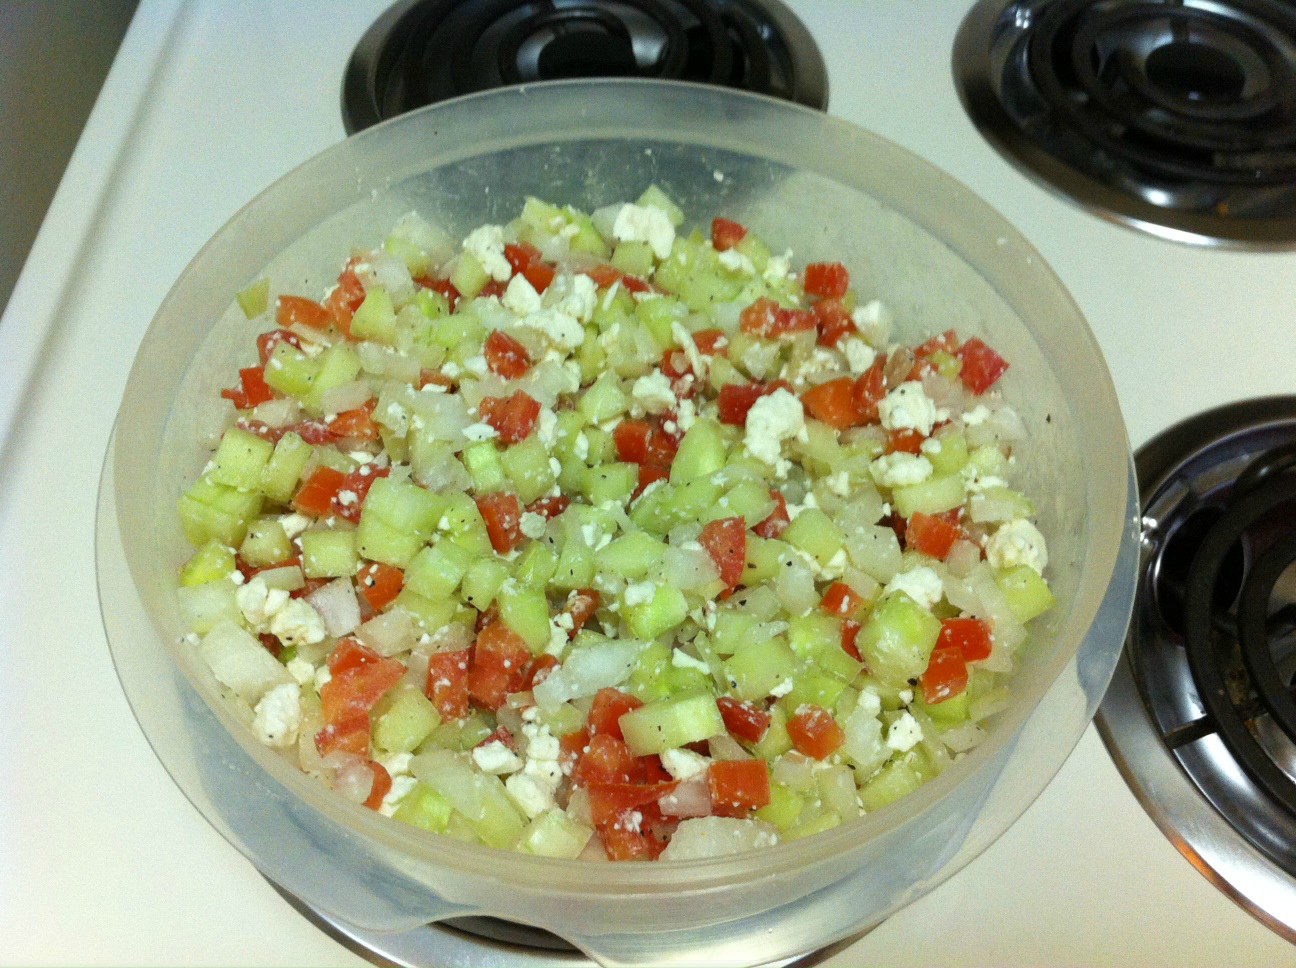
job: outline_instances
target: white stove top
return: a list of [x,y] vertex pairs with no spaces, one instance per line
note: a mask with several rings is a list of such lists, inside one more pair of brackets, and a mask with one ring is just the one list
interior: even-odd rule
[[[358,965],[364,962],[304,920],[192,809],[156,760],[132,718],[114,673],[98,616],[92,551],[94,495],[112,419],[136,346],[171,282],[207,238],[259,189],[344,135],[338,107],[341,72],[355,41],[385,6],[384,0],[313,5],[143,0],[0,327],[0,474],[0,706],[9,716],[0,734],[0,959],[9,963]],[[1108,358],[1135,446],[1179,418],[1235,398],[1290,392],[1296,337],[1289,315],[1296,284],[1296,254],[1244,254],[1188,249],[1116,228],[1053,197],[1016,172],[977,135],[958,103],[950,77],[949,52],[966,0],[800,0],[791,4],[817,37],[829,68],[832,113],[879,132],[943,167],[991,202],[1037,246],[1078,299]],[[1041,799],[980,860],[828,962],[841,965],[1296,965],[1296,949],[1243,912],[1193,870],[1137,806],[1092,728]]]

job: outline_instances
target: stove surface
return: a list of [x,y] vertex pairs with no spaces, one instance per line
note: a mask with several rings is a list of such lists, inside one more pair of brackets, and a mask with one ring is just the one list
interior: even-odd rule
[[[363,965],[363,960],[299,914],[191,808],[143,741],[114,674],[95,603],[93,497],[113,415],[137,345],[170,284],[209,236],[265,185],[345,135],[338,102],[343,69],[354,46],[387,5],[381,0],[336,4],[303,23],[295,4],[241,6],[215,0],[144,0],[0,325],[0,355],[12,393],[0,395],[0,423],[7,434],[0,467],[0,699],[12,717],[0,743],[0,764],[11,794],[0,799],[0,923],[6,959],[16,963],[312,965]],[[945,168],[996,207],[1032,241],[1071,290],[1103,346],[1135,445],[1185,417],[1232,400],[1289,392],[1296,333],[1289,321],[1296,255],[1196,249],[1128,231],[1061,201],[1001,158],[965,116],[951,77],[951,50],[968,5],[964,0],[802,0],[789,4],[822,48],[831,84],[829,112],[876,131]],[[1016,825],[969,867],[843,951],[830,954],[827,965],[1296,965],[1296,948],[1243,911],[1187,864],[1138,804],[1092,728],[1057,777]]]

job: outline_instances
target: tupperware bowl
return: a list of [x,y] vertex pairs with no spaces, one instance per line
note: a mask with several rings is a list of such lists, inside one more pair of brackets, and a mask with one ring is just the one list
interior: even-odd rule
[[[994,211],[947,175],[883,139],[821,113],[757,96],[680,83],[599,80],[504,89],[429,107],[348,138],[281,179],[237,214],[188,265],[155,315],[131,372],[103,473],[97,524],[101,607],[119,677],[144,733],[173,778],[203,815],[268,878],[328,917],[369,932],[408,931],[441,919],[483,914],[545,928],[605,964],[761,964],[808,951],[872,926],[968,863],[1021,814],[1060,767],[1094,712],[1119,654],[1134,591],[1137,505],[1127,438],[1108,372],[1086,323],[1064,288],[1035,250]],[[948,328],[984,337],[1012,363],[1000,386],[1029,429],[1015,455],[1051,550],[1050,577],[1059,605],[1036,622],[1014,678],[1012,706],[990,721],[987,739],[936,778],[896,803],[813,837],[742,855],[688,862],[623,864],[552,860],[471,845],[410,828],[346,801],[255,740],[190,644],[175,598],[176,570],[190,552],[179,527],[175,501],[201,469],[230,412],[217,397],[237,367],[251,363],[254,334],[269,324],[245,319],[232,297],[264,275],[275,293],[319,294],[354,247],[377,245],[398,216],[414,209],[461,238],[476,225],[509,221],[529,195],[586,209],[633,198],[655,182],[705,227],[716,213],[738,220],[799,261],[843,260],[862,298],[880,297],[894,312],[897,338],[908,342]]]

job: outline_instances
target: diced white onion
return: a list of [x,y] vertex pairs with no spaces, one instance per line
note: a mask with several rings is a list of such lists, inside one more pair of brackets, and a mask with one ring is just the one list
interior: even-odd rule
[[256,576],[269,588],[276,588],[291,592],[304,587],[304,578],[302,570],[299,565],[294,564],[264,569],[258,572]]
[[263,423],[272,428],[289,426],[300,421],[301,417],[301,406],[295,399],[287,397],[270,400],[256,406],[251,413],[251,419]]
[[631,640],[621,640],[602,643],[571,651],[560,666],[534,688],[535,703],[543,709],[554,710],[567,700],[595,694],[601,688],[618,685],[628,677],[642,647],[641,643]]
[[981,552],[979,547],[973,542],[963,539],[959,539],[954,542],[946,559],[946,563],[949,573],[955,577],[960,578],[966,577],[981,560]]
[[660,798],[658,804],[664,816],[683,818],[702,817],[711,815],[711,804],[708,786],[705,779],[692,779],[678,784],[673,791]]
[[751,754],[727,733],[712,737],[708,740],[708,744],[711,758],[715,760],[748,760],[753,758]]
[[706,550],[669,546],[666,551],[663,558],[664,573],[670,576],[671,583],[684,592],[691,592],[719,579],[719,573],[712,558]]
[[222,620],[207,633],[200,644],[200,652],[218,681],[229,688],[250,706],[254,706],[267,691],[277,685],[295,682],[284,666],[279,663],[251,633],[231,621]]
[[359,626],[361,617],[359,605],[352,582],[349,578],[342,577],[334,580],[311,593],[306,599],[320,615],[323,620],[329,636],[335,638],[349,634]]
[[857,789],[854,779],[854,774],[850,767],[843,765],[830,765],[819,770],[815,778],[824,804],[845,820],[859,816],[860,810],[856,797]]
[[946,731],[939,736],[947,748],[956,753],[965,752],[980,743],[986,736],[986,731],[974,722],[967,722]]
[[363,758],[350,754],[334,752],[325,757],[323,761],[325,765],[335,770],[331,784],[334,791],[352,802],[361,803],[365,802],[373,791],[374,773]]
[[771,780],[795,791],[807,791],[814,786],[816,761],[799,753],[787,753],[776,760],[771,769]]
[[222,620],[238,623],[242,616],[235,596],[236,586],[230,581],[217,581],[189,587],[180,587],[176,592],[179,605],[187,626],[199,635],[204,635]]
[[818,599],[813,576],[809,568],[799,561],[794,561],[781,566],[774,582],[774,590],[780,602],[791,615],[802,615],[817,605]]
[[680,860],[722,856],[773,845],[778,842],[777,827],[762,821],[709,816],[682,820],[660,858],[667,860]]
[[384,656],[390,656],[410,650],[415,643],[416,633],[414,624],[408,612],[401,608],[392,608],[368,620],[358,627],[355,633],[362,643]]
[[408,300],[413,294],[414,284],[406,262],[377,249],[364,261],[357,265],[355,271],[366,291],[378,285],[386,290],[393,302],[398,305]]
[[336,414],[359,408],[373,397],[373,390],[368,381],[362,378],[330,388],[320,395],[320,409],[327,414]]

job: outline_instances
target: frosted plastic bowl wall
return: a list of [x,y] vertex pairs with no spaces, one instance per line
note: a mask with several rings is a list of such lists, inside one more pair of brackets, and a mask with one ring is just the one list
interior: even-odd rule
[[[967,863],[1019,816],[1061,765],[1094,712],[1120,649],[1134,588],[1136,502],[1126,435],[1105,364],[1080,313],[1042,258],[1003,219],[954,180],[876,136],[819,113],[763,98],[684,84],[600,81],[551,84],[492,92],[422,110],[339,143],[269,188],[217,234],[179,278],[150,327],[131,373],[102,480],[98,552],[102,608],[120,678],[142,728],[172,776],[202,813],[268,877],[318,909],[367,930],[398,931],[455,915],[487,914],[547,928],[606,963],[752,963],[807,951],[875,924]],[[1060,604],[1042,621],[1015,681],[1015,704],[994,722],[988,740],[942,775],[900,802],[813,838],[738,857],[658,865],[564,862],[475,847],[405,827],[336,797],[257,742],[225,704],[197,652],[178,643],[185,630],[174,597],[175,570],[189,553],[176,519],[176,500],[206,459],[199,441],[221,426],[216,393],[250,357],[254,328],[233,303],[234,294],[265,273],[278,293],[322,292],[353,245],[377,245],[396,218],[413,208],[457,234],[514,216],[527,194],[588,209],[636,196],[654,182],[704,224],[716,213],[743,221],[778,250],[790,246],[799,260],[843,259],[861,295],[881,297],[894,311],[899,339],[952,328],[983,336],[1013,362],[1002,391],[1027,420],[1031,438],[1017,451],[1052,550],[1051,576]]]

